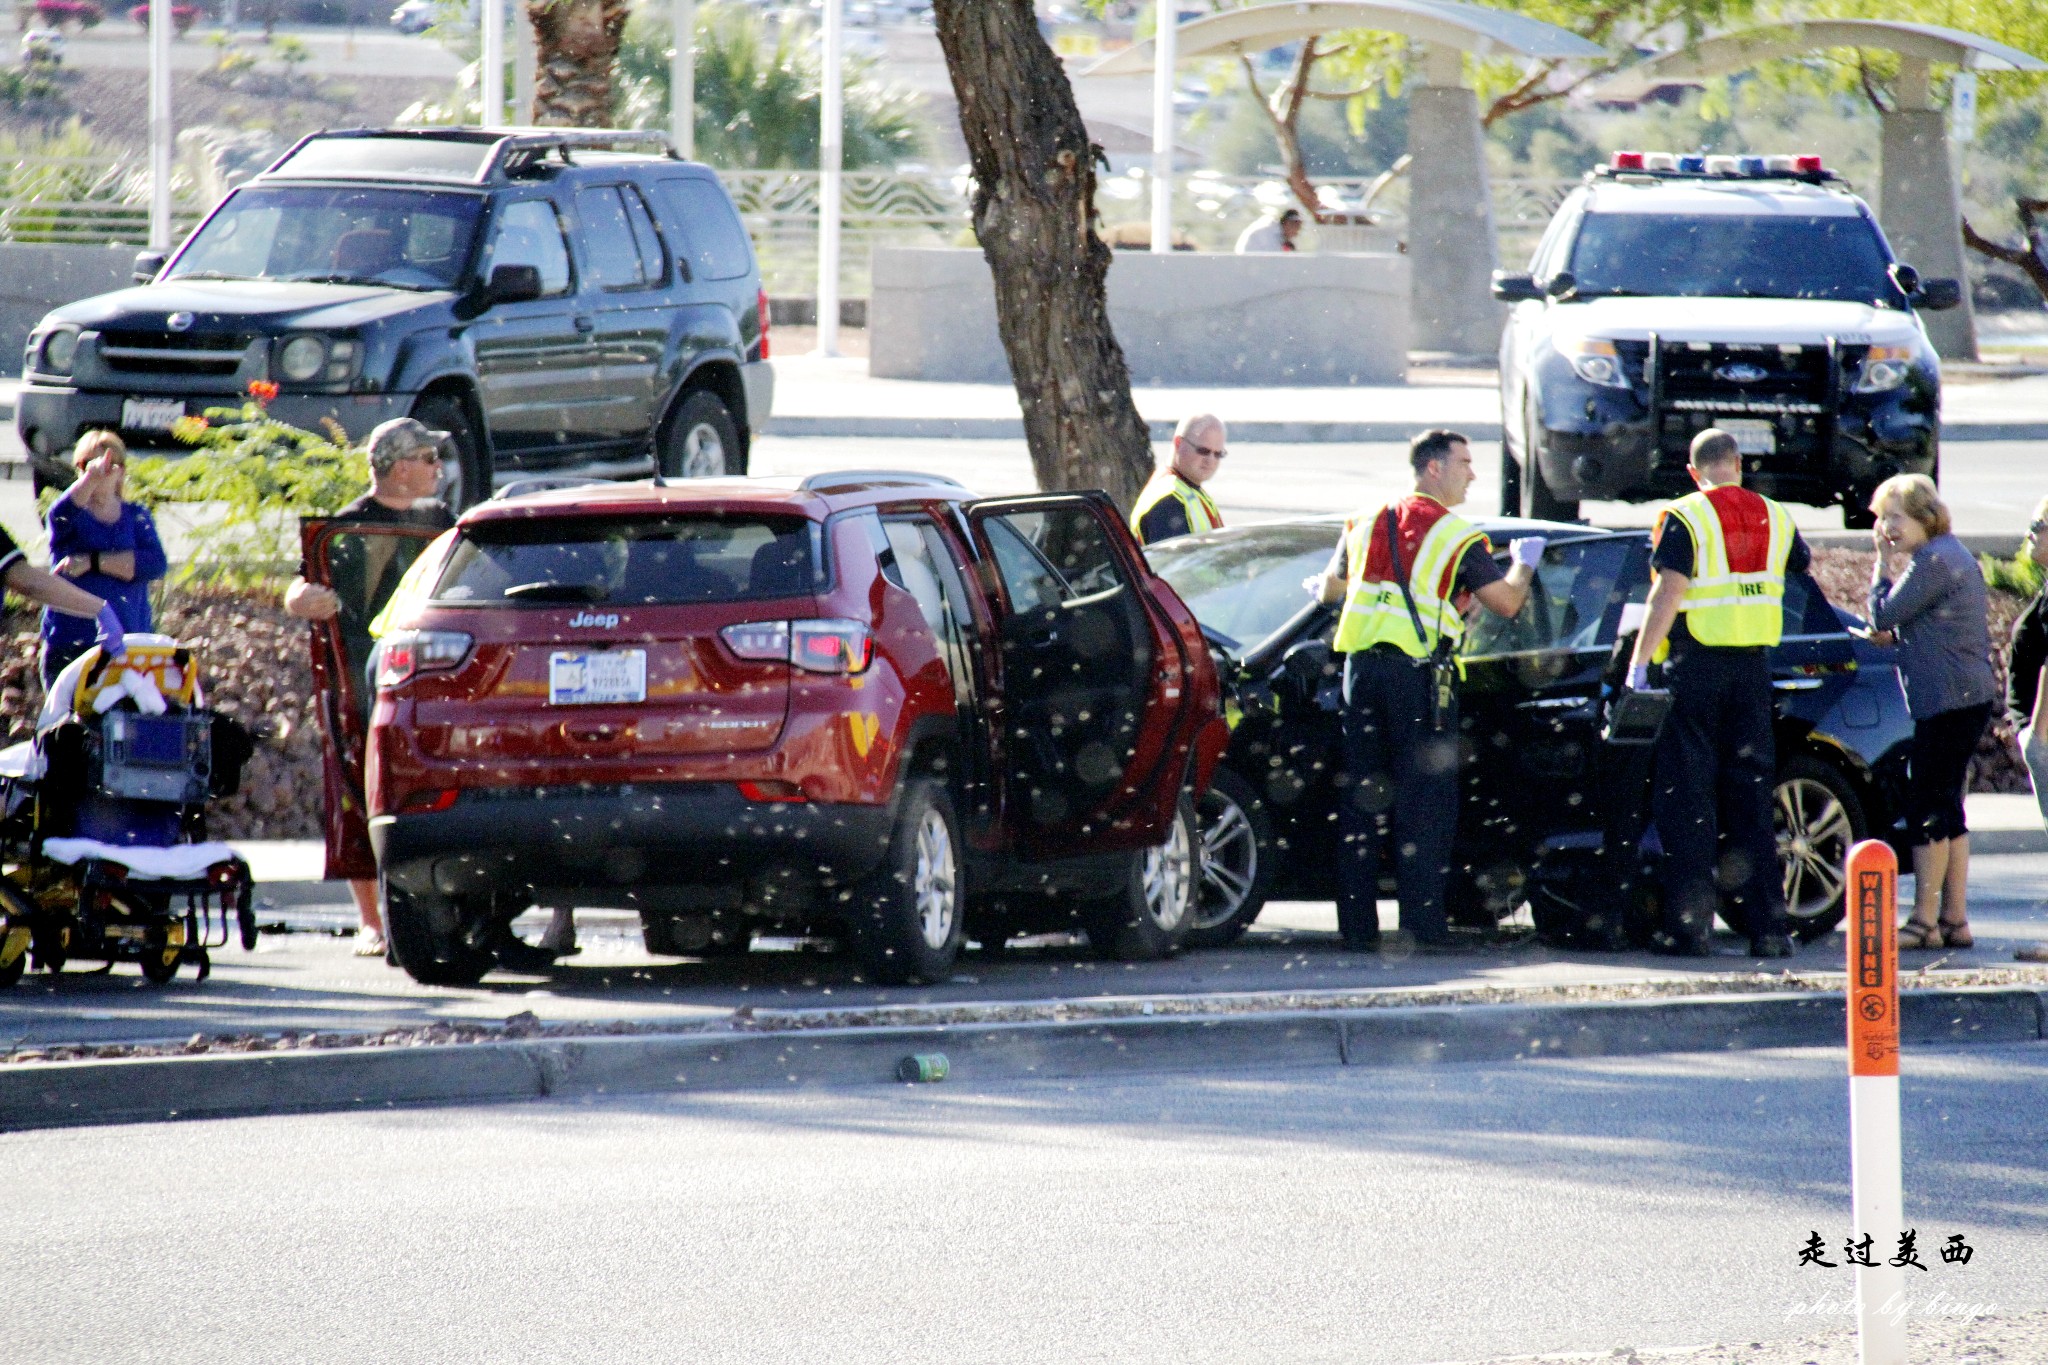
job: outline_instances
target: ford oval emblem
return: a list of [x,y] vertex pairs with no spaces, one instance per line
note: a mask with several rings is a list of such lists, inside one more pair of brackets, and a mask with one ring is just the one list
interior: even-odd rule
[[1738,362],[1725,365],[1715,371],[1716,377],[1732,383],[1741,384],[1753,383],[1767,378],[1769,372],[1760,366],[1747,363]]
[[169,315],[165,323],[171,331],[182,332],[191,328],[195,321],[195,315],[188,311],[178,311]]

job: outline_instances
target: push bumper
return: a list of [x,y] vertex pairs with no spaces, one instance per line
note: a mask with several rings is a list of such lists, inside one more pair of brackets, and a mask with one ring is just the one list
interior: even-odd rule
[[466,790],[448,810],[377,816],[370,823],[378,864],[395,885],[417,894],[457,895],[550,888],[622,892],[636,887],[724,887],[789,869],[806,879],[844,883],[866,875],[881,863],[892,833],[893,811],[886,805],[752,802],[730,783],[630,783],[626,785],[553,789]]

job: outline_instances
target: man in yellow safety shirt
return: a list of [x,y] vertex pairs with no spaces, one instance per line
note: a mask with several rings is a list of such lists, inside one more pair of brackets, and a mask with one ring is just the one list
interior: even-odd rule
[[1503,574],[1484,533],[1449,510],[1462,502],[1474,476],[1468,441],[1456,432],[1431,429],[1410,443],[1414,493],[1349,521],[1325,574],[1307,581],[1323,602],[1344,601],[1332,648],[1345,657],[1343,719],[1344,770],[1339,807],[1339,928],[1347,948],[1369,950],[1379,946],[1377,815],[1391,816],[1401,928],[1423,949],[1450,946],[1445,897],[1458,806],[1458,748],[1455,689],[1439,697],[1436,666],[1462,639],[1465,610],[1473,599],[1503,617],[1515,617],[1524,605],[1546,541],[1536,536],[1510,542],[1511,567]]
[[1166,461],[1145,485],[1131,511],[1130,524],[1141,544],[1150,544],[1169,538],[1214,529],[1224,524],[1215,504],[1202,487],[1215,474],[1227,452],[1225,426],[1220,419],[1210,414],[1196,414],[1180,420]]
[[1646,690],[1655,663],[1674,700],[1654,755],[1653,826],[1663,850],[1663,923],[1657,946],[1680,955],[1710,956],[1712,927],[1724,891],[1737,903],[1730,922],[1742,925],[1756,957],[1791,956],[1771,806],[1775,758],[1769,649],[1781,640],[1785,575],[1806,570],[1811,555],[1783,506],[1741,486],[1742,458],[1734,436],[1709,427],[1691,443],[1689,471],[1699,490],[1666,506],[1653,533],[1653,580],[1645,620],[1632,653],[1627,685]]

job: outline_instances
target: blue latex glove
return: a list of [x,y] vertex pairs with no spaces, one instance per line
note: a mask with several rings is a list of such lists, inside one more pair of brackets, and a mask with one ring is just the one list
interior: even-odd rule
[[1510,559],[1515,565],[1524,566],[1534,569],[1539,564],[1547,544],[1545,537],[1525,537],[1512,540],[1509,546]]
[[98,633],[96,643],[108,657],[120,659],[125,653],[123,628],[113,606],[109,604],[103,604],[97,616]]
[[1634,663],[1629,666],[1626,684],[1629,690],[1636,691],[1644,691],[1649,690],[1649,665],[1640,663]]

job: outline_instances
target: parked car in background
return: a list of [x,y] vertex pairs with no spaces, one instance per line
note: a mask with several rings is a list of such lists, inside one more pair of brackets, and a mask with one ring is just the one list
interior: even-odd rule
[[524,132],[432,127],[313,134],[224,199],[168,260],[153,252],[137,258],[138,285],[52,310],[29,336],[15,421],[41,486],[69,482],[65,454],[84,429],[118,429],[131,449],[179,449],[169,434],[177,418],[240,403],[252,380],[277,385],[270,413],[301,428],[332,420],[356,440],[387,418],[410,415],[454,437],[446,497],[459,508],[488,496],[497,477],[574,468],[610,476],[743,474],[750,440],[773,404],[766,299],[746,232],[713,171],[675,158],[663,134],[569,129]]
[[[1510,621],[1482,613],[1462,643],[1463,796],[1451,894],[1453,923],[1488,928],[1526,900],[1545,936],[1557,943],[1609,947],[1643,941],[1655,917],[1654,886],[1638,852],[1648,815],[1649,752],[1602,743],[1603,702],[1620,678],[1649,584],[1648,533],[1501,519],[1479,521],[1498,546],[1525,534],[1549,537],[1528,604]],[[1221,649],[1227,691],[1240,715],[1225,760],[1201,807],[1205,843],[1224,831],[1251,830],[1255,862],[1243,864],[1243,839],[1230,840],[1243,897],[1232,900],[1214,882],[1197,912],[1197,941],[1222,942],[1244,932],[1267,895],[1334,896],[1341,661],[1329,648],[1338,609],[1308,602],[1301,581],[1326,566],[1343,522],[1325,517],[1228,528],[1146,547],[1153,568],[1179,591]],[[1771,653],[1776,703],[1778,841],[1793,932],[1806,941],[1827,933],[1843,918],[1843,858],[1851,844],[1871,834],[1901,836],[1898,799],[1911,729],[1891,652],[1848,633],[1858,619],[1829,604],[1810,575],[1788,581],[1783,642]]]
[[[422,982],[473,982],[494,964],[515,916],[535,903],[636,909],[650,952],[696,956],[744,953],[757,933],[819,932],[849,943],[870,980],[943,981],[966,938],[997,947],[1011,934],[1082,929],[1101,955],[1135,960],[1174,953],[1191,923],[1197,867],[1194,805],[1227,741],[1216,672],[1192,612],[1148,567],[1117,509],[1100,492],[985,499],[931,476],[846,473],[815,478],[584,486],[493,499],[462,517],[420,616],[382,641],[374,709],[344,702],[348,722],[368,715],[368,803],[393,953]],[[409,528],[339,524],[312,531],[310,577],[362,539],[422,534]],[[352,689],[355,671],[327,659],[322,670]]]
[[49,27],[27,29],[21,36],[18,49],[20,61],[25,65],[58,66],[62,64],[66,50],[66,38],[61,30]]
[[406,0],[390,14],[390,25],[401,34],[413,35],[424,32],[436,22],[436,6],[432,0]]

